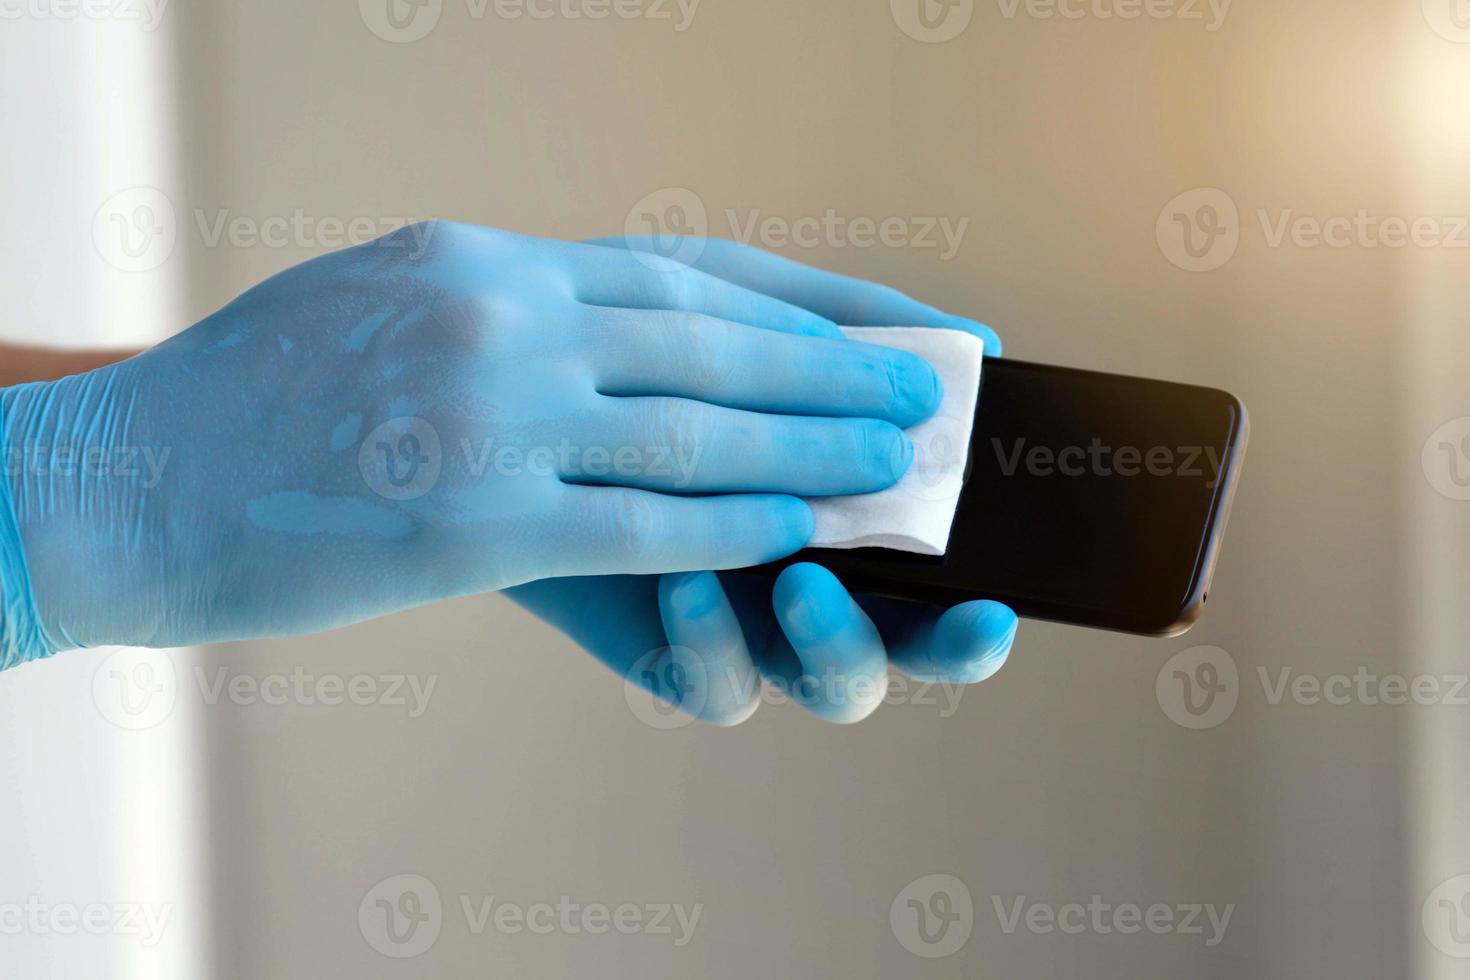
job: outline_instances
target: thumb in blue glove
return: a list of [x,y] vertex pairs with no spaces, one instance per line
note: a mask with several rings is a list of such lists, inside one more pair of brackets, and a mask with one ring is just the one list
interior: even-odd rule
[[[923,603],[849,594],[835,576],[819,566],[803,563],[786,568],[776,581],[739,573],[593,577],[538,581],[509,591],[510,597],[564,632],[627,680],[691,716],[725,726],[748,719],[760,703],[762,681],[827,721],[849,723],[864,719],[884,701],[890,666],[924,682],[970,685],[989,678],[1005,664],[1017,631],[1017,617],[997,602],[977,601],[946,609]],[[985,339],[987,352],[999,352],[1000,340],[988,326],[929,307],[890,288],[816,269],[734,242],[709,240],[687,249],[697,269],[812,312],[827,321],[860,326],[925,326],[968,331]],[[632,250],[652,259],[657,242],[616,238],[598,241],[607,248]]]

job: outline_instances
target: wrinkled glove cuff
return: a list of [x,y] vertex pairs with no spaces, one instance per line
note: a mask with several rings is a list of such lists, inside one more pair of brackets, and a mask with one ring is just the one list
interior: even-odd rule
[[37,613],[13,499],[9,470],[10,462],[3,405],[0,405],[0,450],[4,450],[3,463],[0,467],[0,671],[29,661],[50,656],[57,651],[48,644]]

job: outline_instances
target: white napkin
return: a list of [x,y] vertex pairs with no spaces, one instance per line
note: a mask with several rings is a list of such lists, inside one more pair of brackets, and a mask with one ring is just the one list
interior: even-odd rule
[[849,339],[905,350],[927,359],[943,383],[944,398],[934,417],[906,430],[915,448],[915,459],[904,477],[893,487],[873,494],[808,499],[816,520],[816,531],[808,546],[841,549],[879,547],[934,556],[945,554],[963,483],[980,384],[984,341],[974,335],[956,330],[916,327],[843,327]]

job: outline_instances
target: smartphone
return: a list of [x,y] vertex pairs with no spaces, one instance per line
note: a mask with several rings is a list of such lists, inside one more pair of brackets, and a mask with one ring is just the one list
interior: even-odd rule
[[1247,413],[1240,401],[1223,390],[1004,359],[986,358],[965,481],[946,554],[932,557],[874,548],[846,550],[808,549],[763,569],[769,574],[800,560],[827,566],[850,590],[949,605],[973,599],[990,599],[1007,604],[1021,616],[1144,635],[1175,636],[1193,625],[1206,603],[1248,437]]

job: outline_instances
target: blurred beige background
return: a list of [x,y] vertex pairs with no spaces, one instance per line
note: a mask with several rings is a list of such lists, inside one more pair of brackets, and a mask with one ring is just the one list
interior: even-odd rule
[[[463,601],[320,637],[175,655],[183,702],[200,700],[197,675],[413,675],[437,683],[421,715],[390,705],[219,703],[199,710],[207,782],[208,974],[223,977],[758,977],[1470,977],[1470,851],[1466,831],[1467,706],[1272,699],[1281,675],[1452,678],[1463,673],[1470,510],[1449,467],[1464,428],[1435,429],[1470,413],[1466,232],[1453,219],[1470,213],[1470,37],[1450,0],[1161,2],[1139,9],[1122,0],[1045,4],[912,2],[705,0],[692,9],[644,0],[636,18],[588,18],[597,0],[560,0],[545,20],[469,0],[292,2],[179,4],[157,35],[177,78],[178,171],[150,181],[173,206],[177,242],[141,277],[184,276],[184,323],[202,317],[260,278],[335,244],[333,222],[449,217],[562,238],[609,234],[694,195],[712,234],[834,214],[850,232],[806,245],[754,238],[796,259],[888,283],[1001,330],[1008,355],[1229,388],[1251,408],[1253,441],[1207,614],[1188,637],[1155,641],[1026,622],[1008,668],[956,704],[893,704],[856,729],[825,727],[791,706],[767,706],[741,729],[655,731],[628,709],[617,677],[496,596]],[[690,938],[475,930],[474,912],[489,895],[499,902],[701,906]],[[1201,914],[1201,934],[1005,928],[1015,903],[1056,908],[1105,902],[1232,909],[1221,939]],[[1234,711],[1202,731],[1177,725],[1156,682],[1171,656],[1200,645],[1220,646],[1237,669]],[[437,939],[413,959],[384,956],[370,926],[380,881],[422,875],[441,897]],[[932,873],[960,878],[974,901],[969,937],[947,958],[889,913],[906,886]],[[954,254],[920,241],[862,247],[850,222],[896,220],[914,234],[931,218],[964,230]],[[310,228],[269,244],[251,237],[275,218]],[[1399,248],[1389,218],[1424,234]]]

